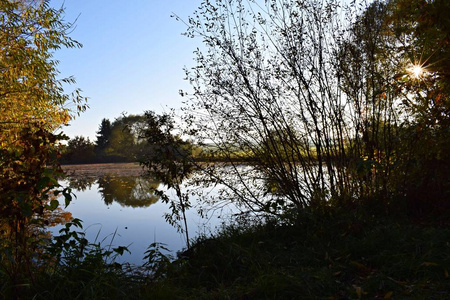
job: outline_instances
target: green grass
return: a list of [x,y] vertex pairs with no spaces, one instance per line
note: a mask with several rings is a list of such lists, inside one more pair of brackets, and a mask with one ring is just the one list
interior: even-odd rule
[[[387,216],[376,216],[363,212],[331,209],[324,212],[310,212],[306,210],[296,217],[287,217],[281,220],[269,219],[263,222],[226,226],[214,236],[199,238],[191,249],[184,253],[184,258],[169,262],[159,251],[158,245],[153,245],[149,263],[138,272],[130,273],[115,265],[104,263],[98,251],[82,262],[57,268],[51,273],[47,272],[35,277],[36,281],[22,291],[23,299],[227,299],[450,299],[450,229],[444,225],[440,227],[432,223],[416,224],[405,218],[395,218]],[[7,295],[4,285],[1,296]]]
[[149,283],[146,288],[147,295],[152,298],[217,299],[380,299],[386,298],[401,299],[450,299],[450,281],[448,274],[450,267],[450,230],[446,228],[425,227],[412,224],[407,220],[398,220],[338,212],[322,214],[309,214],[304,212],[294,224],[284,225],[272,221],[260,225],[227,227],[214,238],[201,241],[195,246],[186,260],[175,267],[160,281]]

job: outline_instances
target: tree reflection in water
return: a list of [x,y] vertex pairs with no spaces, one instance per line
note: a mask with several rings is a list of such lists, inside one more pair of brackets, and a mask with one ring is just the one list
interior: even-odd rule
[[135,208],[142,207],[148,207],[159,200],[159,196],[154,191],[159,187],[160,183],[151,178],[144,176],[116,176],[111,174],[107,174],[99,178],[86,177],[82,178],[69,178],[69,182],[71,187],[79,191],[83,191],[92,186],[96,182],[98,185],[98,189],[105,204],[110,205],[115,201],[123,207],[131,207]]
[[88,189],[91,189],[92,185],[96,182],[96,178],[95,177],[83,176],[67,176],[66,179],[68,182],[70,187],[75,190],[78,191],[84,191]]
[[160,198],[153,192],[159,187],[159,183],[147,177],[124,177],[104,176],[98,180],[99,190],[106,205],[111,205],[114,201],[125,207],[147,207],[157,202]]

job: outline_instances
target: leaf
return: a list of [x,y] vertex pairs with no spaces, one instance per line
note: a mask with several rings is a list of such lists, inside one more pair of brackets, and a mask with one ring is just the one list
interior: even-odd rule
[[420,265],[423,266],[438,266],[438,264],[433,262],[424,262]]
[[67,208],[67,207],[70,203],[72,201],[72,197],[71,190],[70,188],[65,188],[62,193],[63,193],[63,195],[65,199],[65,208]]
[[69,195],[65,197],[65,208],[67,208],[70,203],[72,199],[72,197],[69,193]]
[[366,266],[356,261],[351,261],[350,264],[355,266],[360,269],[365,269],[366,267]]
[[353,287],[355,288],[356,293],[358,297],[358,299],[360,299],[362,295],[362,288],[358,286],[354,285]]
[[383,299],[391,299],[392,295],[393,295],[393,291],[391,291],[387,292],[384,296]]
[[57,209],[59,205],[59,201],[57,200],[52,200],[50,203],[49,207],[47,208],[52,211],[56,209],[56,207]]
[[31,217],[33,213],[33,211],[31,207],[31,205],[27,204],[26,204],[22,206],[22,214],[26,217]]
[[333,276],[337,276],[341,274],[341,271],[336,271],[338,272],[335,272],[331,275]]
[[71,222],[70,224],[74,225],[79,228],[83,228],[82,223],[82,221],[80,219],[76,218],[74,218]]
[[42,190],[46,187],[47,187],[50,182],[50,178],[46,176],[46,177],[41,178],[39,182],[37,183],[36,187],[38,190]]
[[123,246],[119,246],[119,247],[113,249],[113,251],[120,255],[124,255],[122,254],[126,251],[130,253],[131,253],[128,248]]

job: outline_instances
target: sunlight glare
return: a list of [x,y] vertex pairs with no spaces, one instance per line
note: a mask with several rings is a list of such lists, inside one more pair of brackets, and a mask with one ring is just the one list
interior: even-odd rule
[[407,70],[410,74],[410,75],[416,79],[417,79],[421,78],[424,74],[424,68],[422,66],[418,65],[413,65],[413,66],[407,69]]

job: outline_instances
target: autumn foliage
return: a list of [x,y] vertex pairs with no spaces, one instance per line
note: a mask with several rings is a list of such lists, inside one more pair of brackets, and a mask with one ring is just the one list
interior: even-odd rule
[[[53,191],[60,188],[55,178],[55,174],[59,169],[56,159],[58,155],[58,141],[63,137],[55,132],[69,121],[75,113],[83,111],[86,107],[79,91],[75,90],[73,95],[66,94],[63,90],[63,83],[74,83],[73,78],[58,79],[57,61],[52,58],[53,52],[61,47],[77,47],[81,45],[68,37],[67,32],[72,25],[62,22],[62,10],[50,9],[48,1],[16,1],[0,0],[0,166],[0,226],[1,230],[0,257],[0,272],[7,274],[15,288],[33,277],[33,267],[37,262],[38,249],[42,249],[44,240],[39,234],[41,228],[50,222],[52,218],[45,213],[54,210],[59,206],[55,196],[62,192],[68,202],[71,196],[68,189]],[[13,293],[17,298],[18,290]]]

